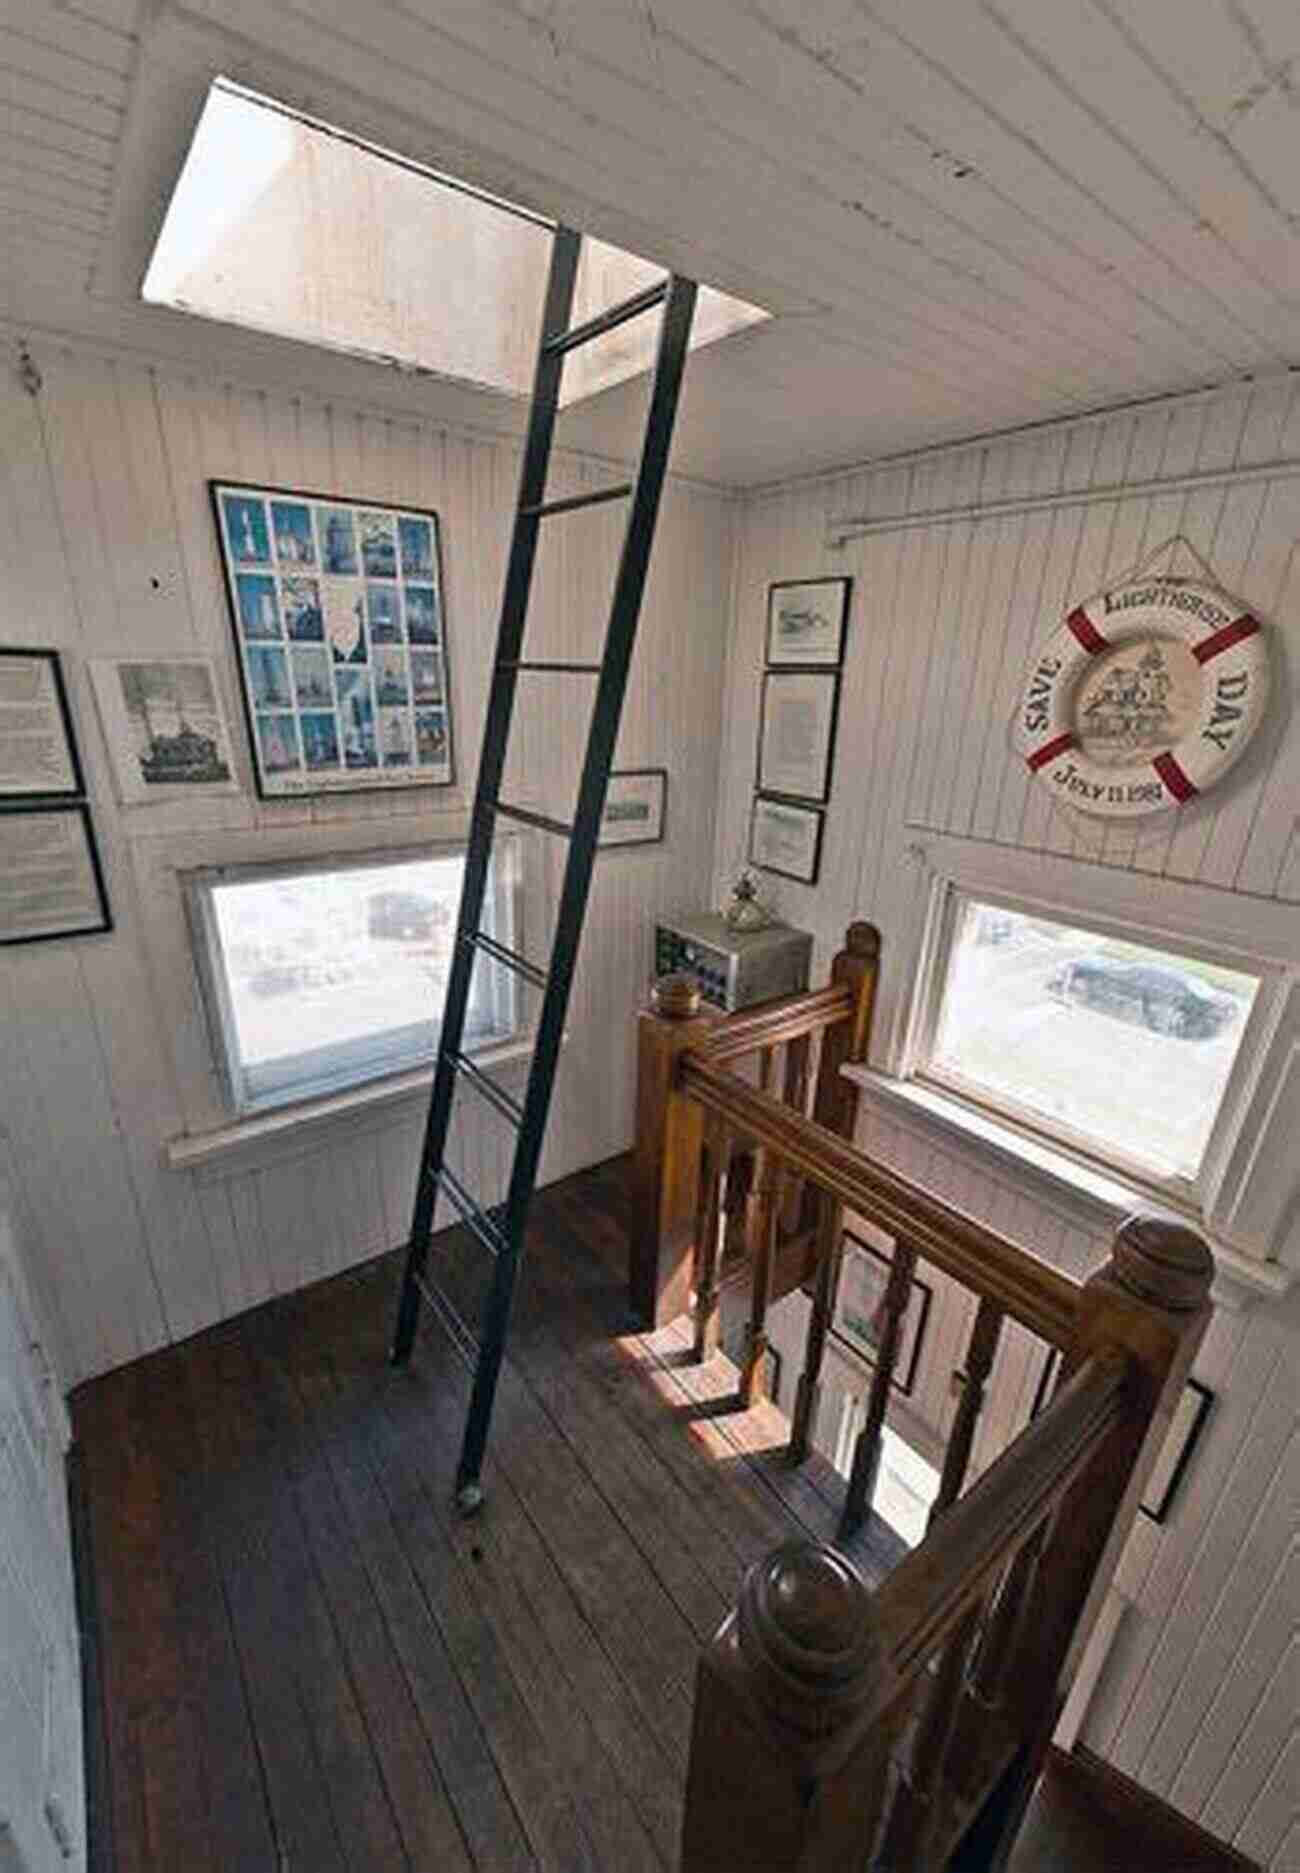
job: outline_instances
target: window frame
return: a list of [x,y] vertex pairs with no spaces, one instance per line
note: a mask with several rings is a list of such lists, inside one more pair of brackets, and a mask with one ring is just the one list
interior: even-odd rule
[[[436,1057],[442,1023],[436,1020],[430,1050],[371,1070],[249,1097],[237,1045],[237,1030],[230,988],[219,962],[221,951],[213,894],[218,886],[396,866],[451,857],[466,858],[469,843],[463,837],[413,845],[383,846],[209,864],[181,871],[180,879],[191,953],[197,977],[210,1055],[228,1120],[239,1123],[303,1109],[428,1068]],[[490,930],[511,932],[501,940],[519,948],[523,897],[522,841],[512,834],[496,840],[489,877]],[[522,1016],[519,984],[504,966],[492,978],[492,996],[506,1007],[502,1025],[477,1042],[468,1041],[466,1052],[495,1048],[520,1037]]]
[[[1001,890],[973,877],[935,877],[900,1062],[898,1076],[951,1100],[1039,1145],[1045,1145],[1090,1170],[1111,1176],[1203,1221],[1210,1216],[1226,1177],[1290,992],[1286,965],[1243,946],[1066,901]],[[932,1058],[963,902],[972,902],[1153,948],[1251,974],[1259,985],[1194,1179],[1162,1176],[1148,1164],[1063,1125],[1052,1125],[1043,1115],[934,1065]]]

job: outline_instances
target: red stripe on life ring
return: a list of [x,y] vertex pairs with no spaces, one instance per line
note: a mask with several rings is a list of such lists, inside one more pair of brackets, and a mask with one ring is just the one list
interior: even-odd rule
[[1169,792],[1182,804],[1196,796],[1199,790],[1170,751],[1166,751],[1154,759],[1153,766],[1157,774]]
[[1110,648],[1108,641],[1097,629],[1083,608],[1078,607],[1067,616],[1066,625],[1084,650],[1092,656]]
[[1025,757],[1030,770],[1036,772],[1070,748],[1076,745],[1076,735],[1067,730]]
[[1216,656],[1259,631],[1258,622],[1248,614],[1243,614],[1232,622],[1216,631],[1193,646],[1192,653],[1197,662],[1203,665]]

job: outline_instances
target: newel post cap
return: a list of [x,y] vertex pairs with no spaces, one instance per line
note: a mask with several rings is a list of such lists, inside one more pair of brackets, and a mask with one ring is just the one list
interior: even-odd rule
[[845,948],[848,954],[860,960],[871,961],[878,959],[881,948],[881,937],[878,928],[867,921],[853,921],[847,928],[845,938]]
[[823,1738],[836,1730],[868,1697],[892,1679],[892,1667],[881,1635],[869,1587],[853,1564],[836,1550],[810,1541],[786,1544],[749,1568],[742,1584],[738,1608],[738,1642],[756,1694],[773,1718],[806,1738]]
[[701,995],[697,984],[689,975],[679,972],[660,977],[651,987],[650,1000],[653,1011],[665,1020],[686,1020],[698,1014],[701,1003]]
[[1111,1262],[1117,1280],[1134,1295],[1173,1312],[1191,1312],[1198,1308],[1208,1295],[1214,1274],[1214,1260],[1208,1245],[1196,1231],[1168,1217],[1138,1214],[1125,1219],[1115,1235]]

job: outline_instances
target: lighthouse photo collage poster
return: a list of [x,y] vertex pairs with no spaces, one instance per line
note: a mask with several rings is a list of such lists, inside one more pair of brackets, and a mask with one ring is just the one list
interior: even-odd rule
[[212,489],[259,793],[268,797],[453,782],[451,723],[437,515],[292,491],[213,482]]

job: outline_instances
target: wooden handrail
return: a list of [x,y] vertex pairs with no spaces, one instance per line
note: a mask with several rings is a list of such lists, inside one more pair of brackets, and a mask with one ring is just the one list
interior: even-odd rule
[[1074,1329],[1079,1287],[1006,1237],[865,1156],[850,1142],[751,1086],[717,1062],[709,1049],[692,1049],[680,1057],[680,1087],[698,1106],[723,1118],[849,1208],[865,1214],[891,1233],[910,1242],[919,1254],[1056,1346],[1068,1346]]
[[1121,1352],[1115,1350],[1087,1361],[1045,1409],[934,1526],[928,1537],[895,1568],[875,1593],[875,1614],[897,1673],[904,1679],[922,1666],[956,1624],[963,1611],[986,1591],[1000,1567],[1053,1511],[1122,1416],[1129,1362]]
[[849,987],[835,982],[823,988],[776,1000],[720,1021],[704,1039],[701,1049],[713,1063],[731,1061],[765,1047],[789,1042],[851,1017],[855,1001]]

